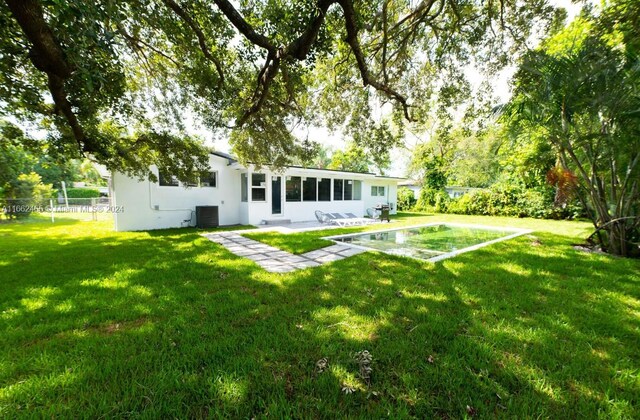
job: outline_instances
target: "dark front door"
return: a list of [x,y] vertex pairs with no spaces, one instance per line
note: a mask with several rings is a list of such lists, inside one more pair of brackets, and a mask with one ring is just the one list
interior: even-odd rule
[[282,212],[282,190],[281,186],[282,182],[282,176],[272,176],[271,196],[272,208],[272,214],[276,215],[280,215]]

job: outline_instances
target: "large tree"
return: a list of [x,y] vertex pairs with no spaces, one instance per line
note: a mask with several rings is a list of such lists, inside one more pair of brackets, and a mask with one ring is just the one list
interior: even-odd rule
[[553,146],[563,173],[574,174],[578,182],[578,193],[592,217],[598,238],[606,251],[619,255],[640,254],[640,89],[640,62],[637,45],[640,34],[637,23],[640,16],[640,8],[636,2],[620,2],[619,6],[604,11],[598,19],[587,15],[547,41],[538,49],[527,54],[517,75],[515,93],[507,114],[514,130],[522,134],[530,133],[538,138],[542,136]]
[[186,179],[206,165],[205,152],[198,140],[185,135],[185,127],[197,116],[207,128],[229,136],[239,158],[280,165],[310,149],[299,146],[291,132],[297,124],[321,123],[345,129],[353,138],[364,128],[372,132],[373,151],[390,144],[390,129],[372,110],[372,104],[389,104],[395,137],[402,136],[402,124],[423,118],[435,90],[448,88],[461,79],[464,65],[474,59],[493,69],[506,63],[521,43],[551,20],[554,10],[543,0],[426,0],[422,1],[396,0],[207,1],[151,0],[95,1],[5,0],[0,7],[0,105],[6,114],[48,125],[50,150],[62,156],[88,155],[111,168],[140,176],[148,176],[148,165],[155,163]]

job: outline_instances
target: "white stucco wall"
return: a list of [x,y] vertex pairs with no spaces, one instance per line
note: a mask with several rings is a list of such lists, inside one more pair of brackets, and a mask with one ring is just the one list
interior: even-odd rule
[[[135,230],[146,230],[185,226],[187,220],[191,220],[191,225],[195,224],[195,207],[199,205],[219,205],[219,225],[247,224],[259,224],[264,220],[289,220],[294,222],[315,220],[315,211],[346,213],[352,213],[360,217],[365,215],[366,208],[388,203],[392,204],[392,213],[396,213],[397,189],[397,181],[386,178],[377,178],[370,174],[347,173],[297,168],[289,168],[282,173],[276,173],[264,168],[257,171],[253,167],[245,168],[237,164],[229,166],[227,160],[215,155],[210,156],[210,167],[218,173],[218,184],[216,188],[206,187],[160,186],[157,182],[139,181],[118,173],[112,175],[113,200],[116,206],[123,206],[124,212],[116,214],[116,229],[120,231]],[[286,176],[296,176],[332,179],[331,192],[331,201],[286,201]],[[362,181],[362,198],[358,200],[335,201],[333,195],[333,179],[347,179]],[[266,202],[251,201],[251,176],[253,172],[265,173]],[[281,191],[281,214],[272,214],[272,176],[282,176]],[[249,201],[241,202],[241,173],[246,173],[249,181],[248,189]],[[385,196],[371,196],[371,185],[385,186]]]
[[[275,220],[282,219],[294,222],[315,220],[315,211],[319,210],[323,212],[352,213],[359,217],[365,216],[367,207],[374,207],[379,204],[392,204],[392,214],[396,214],[397,190],[397,181],[384,178],[376,178],[371,175],[350,173],[319,171],[311,169],[290,168],[282,173],[276,173],[263,168],[257,172],[266,174],[266,202],[259,202],[251,201],[250,190],[249,186],[249,202],[241,204],[247,208],[247,217],[242,222],[256,225],[265,220]],[[286,201],[286,176],[295,176],[321,178],[332,178],[331,191],[331,201]],[[360,200],[334,200],[333,193],[333,179],[345,179],[358,180],[362,182],[362,196]],[[271,201],[272,191],[272,176],[282,175],[282,214],[278,215],[272,214],[272,205]],[[371,197],[371,185],[385,186],[385,197]],[[249,181],[254,170],[250,167],[247,173]]]
[[[112,181],[113,201],[116,206],[122,207],[123,211],[115,214],[115,228],[119,231],[160,229],[185,226],[184,220],[192,220],[191,224],[195,224],[195,207],[199,205],[219,205],[219,221],[221,225],[229,225],[241,223],[240,199],[240,171],[228,168],[226,159],[211,154],[209,163],[212,170],[218,172],[217,187],[205,187],[161,186],[147,180],[139,181],[120,173],[112,173]],[[158,169],[151,168],[157,174]]]
[[[382,178],[377,178],[379,179],[368,180],[366,189],[363,188],[364,209],[371,207],[375,207],[380,204],[388,204],[392,207],[391,214],[396,214],[397,210],[397,182]],[[371,196],[371,186],[381,186],[385,188],[385,196]]]

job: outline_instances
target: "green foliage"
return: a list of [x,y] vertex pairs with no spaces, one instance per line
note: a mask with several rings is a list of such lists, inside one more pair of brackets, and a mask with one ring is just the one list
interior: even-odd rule
[[[0,108],[22,121],[30,121],[48,130],[48,152],[56,161],[90,155],[108,168],[139,177],[149,177],[148,165],[166,166],[170,159],[177,160],[172,172],[185,181],[199,172],[197,160],[184,158],[185,154],[202,157],[207,153],[186,133],[194,118],[217,136],[229,136],[240,161],[281,166],[305,153],[298,139],[291,135],[294,126],[318,124],[337,128],[366,150],[380,172],[389,165],[388,149],[404,136],[405,127],[423,119],[438,93],[444,111],[469,92],[462,67],[475,59],[494,70],[507,64],[521,41],[529,38],[533,29],[556,21],[558,13],[544,2],[528,2],[525,9],[517,4],[447,1],[438,5],[408,1],[349,1],[184,2],[169,0],[154,2],[120,1],[33,1],[21,4],[28,9],[26,22],[20,22],[10,7],[18,2],[3,2],[0,6]],[[127,128],[124,133],[104,125],[110,121]],[[43,35],[47,42],[32,42],[32,33]],[[507,25],[516,42],[505,42]],[[378,108],[389,110],[382,119]],[[62,88],[53,96],[54,85]]]
[[96,198],[100,197],[100,191],[96,189],[88,188],[66,188],[67,198]]
[[[449,172],[448,181],[449,185],[479,188],[485,188],[495,183],[504,167],[500,164],[501,154],[505,141],[504,129],[494,123],[490,127],[473,132],[464,132],[467,130],[457,130],[458,137]],[[510,149],[509,153],[514,152]]]
[[495,185],[488,189],[478,190],[469,192],[458,198],[450,201],[447,209],[447,213],[473,215],[523,217],[551,219],[570,219],[583,216],[585,211],[578,203],[572,202],[563,207],[554,207],[554,196],[553,189],[549,187],[529,188],[515,184],[500,183]]
[[334,152],[331,158],[331,161],[328,166],[328,169],[349,171],[358,172],[370,172],[372,164],[371,160],[363,148],[359,146],[354,142],[349,142],[345,151],[338,150]]
[[413,209],[417,202],[414,191],[408,188],[404,187],[400,187],[397,191],[397,204],[398,210],[406,211]]
[[9,182],[4,185],[4,200],[6,207],[5,215],[11,218],[19,218],[28,217],[35,208],[43,207],[49,204],[49,199],[53,197],[53,190],[51,184],[43,184],[41,177],[37,174],[32,172],[28,174],[20,174],[16,179]]
[[432,211],[440,213],[446,213],[448,210],[449,204],[451,200],[449,196],[444,189],[440,189],[422,188],[416,204],[416,209],[423,211]]
[[25,146],[30,144],[29,139],[25,137],[23,132],[16,126],[4,120],[0,120],[0,186],[17,179],[20,174],[31,172],[37,159]]
[[[523,136],[532,135],[544,140],[552,147],[558,163],[563,169],[577,176],[579,197],[587,206],[594,225],[599,227],[597,239],[608,252],[620,255],[640,253],[638,246],[630,238],[640,235],[640,188],[637,181],[640,177],[640,123],[638,111],[640,104],[640,56],[632,50],[640,33],[637,25],[628,25],[629,21],[637,18],[639,9],[637,3],[619,17],[620,25],[609,25],[611,9],[606,9],[598,18],[587,15],[545,41],[542,47],[526,55],[516,76],[515,93],[504,117],[513,130]],[[630,42],[631,49],[626,49],[626,42]]]

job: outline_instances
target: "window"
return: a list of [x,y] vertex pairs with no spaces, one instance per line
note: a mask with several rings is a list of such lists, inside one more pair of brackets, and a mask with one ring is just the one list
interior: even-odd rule
[[169,174],[162,171],[159,171],[159,185],[162,186],[179,186],[179,182],[176,176],[172,175]]
[[357,200],[361,200],[362,196],[362,181],[350,180],[334,179],[334,200],[342,200],[346,201]]
[[353,191],[353,200],[361,200],[362,198],[362,181],[356,180],[354,180]]
[[385,195],[385,187],[383,186],[371,186],[371,196],[379,196],[384,197]]
[[251,201],[266,201],[266,175],[262,173],[252,173],[251,184]]
[[334,179],[333,195],[335,201],[341,201],[343,198],[343,180],[341,179]]
[[217,187],[217,173],[218,172],[214,171],[213,172],[209,172],[202,177],[201,176],[200,182],[200,186],[203,187]]
[[286,201],[289,202],[301,201],[301,177],[297,176],[286,176],[286,183],[285,187],[286,191]]
[[303,201],[317,201],[317,178],[313,177],[308,177],[303,180]]
[[343,192],[344,196],[343,196],[345,201],[350,200],[352,200],[353,185],[353,181],[351,180],[344,180],[344,187]]
[[327,178],[323,178],[318,181],[318,201],[330,201],[331,199],[331,179]]
[[248,200],[248,177],[246,173],[242,173],[241,176],[241,201],[243,202],[247,202]]

